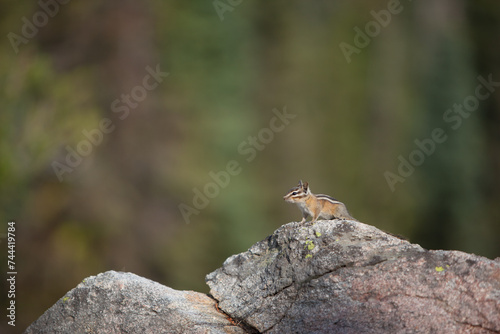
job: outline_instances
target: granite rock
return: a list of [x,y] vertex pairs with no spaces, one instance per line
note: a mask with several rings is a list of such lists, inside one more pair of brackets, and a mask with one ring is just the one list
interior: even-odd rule
[[158,283],[131,273],[110,271],[87,278],[75,288],[70,291],[27,328],[25,334],[38,333],[178,333],[246,333],[243,329],[232,324],[226,316],[216,310],[214,300],[205,294],[191,291],[178,291],[162,285]]
[[211,293],[223,311],[261,333],[500,333],[500,263],[483,257],[456,251],[431,251],[370,226],[356,221],[332,220],[304,224],[290,223],[281,227],[263,241],[257,243],[244,253],[232,256],[225,261],[222,267],[206,276],[206,280],[211,289]]
[[191,291],[178,291],[133,274],[110,271],[86,279],[58,301],[26,329],[26,333],[263,333],[500,333],[500,261],[456,251],[428,250],[368,225],[355,221],[331,220],[312,223],[289,223],[279,228],[270,236],[252,246],[248,251],[232,256],[225,261],[222,267],[207,275],[206,280],[211,290],[211,296]]

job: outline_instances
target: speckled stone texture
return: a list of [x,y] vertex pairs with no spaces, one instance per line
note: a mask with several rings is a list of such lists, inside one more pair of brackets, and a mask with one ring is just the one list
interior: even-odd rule
[[37,320],[29,326],[25,333],[149,333],[153,334],[164,333],[214,333],[246,333],[244,330],[230,323],[226,316],[216,310],[214,300],[206,295],[191,291],[178,291],[133,274],[113,271],[109,271],[98,275],[87,278],[75,288],[70,291],[50,308]]
[[219,307],[233,317],[263,333],[500,333],[500,262],[474,255],[456,251],[431,251],[383,232],[374,227],[362,223],[351,221],[332,220],[301,224],[290,223],[281,227],[272,235],[251,247],[248,251],[228,258],[221,267],[205,277],[211,293],[219,302]]
[[[457,251],[429,251],[360,222],[332,220],[312,223],[290,223],[281,227],[266,239],[257,243],[246,252],[227,258],[222,267],[205,277],[214,297],[191,291],[178,291],[133,274],[110,271],[86,279],[58,301],[27,329],[26,333],[259,333],[500,333],[500,262]],[[216,309],[216,299],[220,308],[225,314]]]

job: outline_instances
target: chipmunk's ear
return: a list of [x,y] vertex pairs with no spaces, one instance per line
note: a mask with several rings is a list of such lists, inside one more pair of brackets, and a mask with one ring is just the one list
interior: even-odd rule
[[298,186],[301,187],[303,186],[302,181],[303,180],[299,180]]
[[308,182],[304,182],[303,184],[303,188],[307,193],[308,189]]

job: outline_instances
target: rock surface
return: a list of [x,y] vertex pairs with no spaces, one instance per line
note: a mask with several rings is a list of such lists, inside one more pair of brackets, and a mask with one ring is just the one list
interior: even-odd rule
[[29,326],[25,333],[181,333],[246,333],[241,328],[231,324],[227,318],[215,309],[215,301],[206,295],[191,291],[178,291],[130,273],[109,271],[86,279],[57,302],[37,320]]
[[304,224],[290,223],[279,228],[270,236],[251,247],[248,251],[228,258],[221,267],[206,277],[212,295],[218,302],[218,306],[225,314],[216,309],[216,301],[207,295],[190,291],[178,291],[130,273],[108,272],[87,278],[57,302],[27,329],[26,333],[293,333],[500,333],[500,262],[457,251],[430,251],[383,232],[374,227],[353,221],[330,220]]
[[228,258],[221,267],[206,277],[211,293],[219,302],[219,307],[234,318],[238,319],[262,333],[500,333],[500,262],[456,251],[430,251],[359,222],[334,220],[303,224],[293,223],[282,226],[272,235],[251,247],[248,251]]

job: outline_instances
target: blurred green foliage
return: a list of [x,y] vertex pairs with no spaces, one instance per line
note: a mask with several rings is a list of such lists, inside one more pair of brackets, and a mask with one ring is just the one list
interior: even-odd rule
[[[454,131],[443,120],[444,112],[474,93],[478,75],[500,81],[500,5],[490,1],[401,2],[402,10],[347,61],[338,44],[344,42],[355,46],[356,26],[363,31],[376,13],[387,8],[389,1],[244,1],[219,16],[212,1],[68,2],[26,43],[19,44],[17,54],[8,33],[22,34],[24,16],[29,20],[42,8],[36,2],[3,0],[0,4],[1,57],[0,68],[0,215],[3,226],[10,220],[17,221],[18,327],[24,328],[85,277],[107,270],[132,271],[177,289],[191,289],[208,292],[203,278],[231,254],[242,252],[281,225],[300,218],[300,210],[283,202],[282,195],[300,179],[309,181],[313,192],[326,193],[344,202],[354,216],[364,222],[404,236],[425,247],[463,250],[494,258],[500,255],[500,91],[495,91]],[[414,141],[429,138],[435,128],[444,128],[447,138],[413,173],[391,189],[384,175],[388,171],[398,174],[399,155],[407,159],[417,147]],[[242,169],[186,223],[178,207],[182,203],[194,208],[194,188],[202,192],[213,181],[209,173],[223,171],[233,159]],[[65,163],[68,152],[88,140],[83,131],[93,131],[107,117],[115,128],[59,181],[53,167],[54,161]],[[148,68],[158,67],[170,75],[138,102],[122,120],[112,102],[139,91]],[[297,116],[269,140],[258,137],[274,117],[273,108]],[[241,153],[240,145],[258,140],[254,160]],[[2,325],[2,332],[13,329]],[[6,261],[6,250],[0,256]]]

